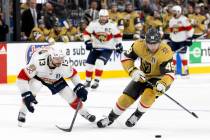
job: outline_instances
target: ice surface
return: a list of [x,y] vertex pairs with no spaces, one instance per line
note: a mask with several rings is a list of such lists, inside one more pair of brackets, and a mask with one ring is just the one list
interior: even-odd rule
[[[196,113],[200,117],[197,119],[185,111],[172,101],[163,95],[157,100],[151,109],[143,116],[135,127],[131,128],[127,128],[125,125],[126,120],[136,108],[136,104],[132,105],[126,112],[119,117],[114,124],[109,127],[102,129],[97,128],[95,123],[90,123],[79,115],[76,119],[73,131],[69,133],[64,132],[56,128],[55,125],[58,125],[62,127],[69,127],[75,111],[69,107],[67,103],[57,95],[53,96],[50,93],[47,88],[43,88],[37,97],[39,103],[35,108],[35,114],[27,113],[27,121],[23,128],[17,127],[17,117],[21,100],[20,94],[17,88],[14,84],[10,85],[0,85],[0,140],[46,140],[44,139],[53,140],[114,140],[159,140],[210,140],[210,75],[191,75],[190,79],[176,79],[173,85],[167,93],[168,94],[190,110]],[[96,115],[97,119],[98,120],[104,117],[102,116],[108,114],[130,79],[128,78],[124,78],[120,79],[102,79],[99,89],[95,91],[89,91],[88,100],[85,104],[88,109],[91,113]],[[162,138],[155,138],[155,135],[162,135]]]

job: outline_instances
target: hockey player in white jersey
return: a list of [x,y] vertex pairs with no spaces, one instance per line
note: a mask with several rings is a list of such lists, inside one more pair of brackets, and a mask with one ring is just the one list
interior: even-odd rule
[[[188,19],[188,18],[183,15],[182,14],[182,10],[180,6],[177,5],[172,7],[172,11],[174,15],[169,22],[170,35],[170,39],[171,41],[169,44],[174,52],[178,50],[179,50],[180,55],[182,62],[182,64],[184,69],[184,73],[181,75],[187,75],[189,74],[188,65],[188,59],[186,54],[187,50],[187,47],[190,47],[192,44],[192,38],[194,30],[191,25]],[[176,52],[174,55],[174,63],[176,66]]]
[[[28,111],[32,113],[35,111],[34,104],[37,104],[36,95],[45,84],[52,93],[52,95],[58,94],[74,109],[76,109],[79,102],[83,101],[84,102],[86,101],[88,93],[84,86],[81,82],[80,78],[76,70],[70,65],[69,60],[65,55],[62,50],[57,47],[53,47],[53,48],[37,51],[33,54],[29,62],[25,67],[21,69],[20,73],[18,74],[17,85],[21,93],[22,99],[22,103],[21,107],[19,111],[18,120],[20,127],[26,120],[26,115]],[[91,122],[95,122],[95,116],[88,113],[88,112],[82,104],[79,112],[82,116]],[[74,86],[73,91],[68,85],[64,78],[69,78],[72,82]]]
[[[122,39],[122,35],[116,25],[110,20],[109,19],[108,11],[105,9],[101,9],[99,12],[99,19],[91,22],[86,29],[83,34],[86,47],[86,49],[90,51],[90,52],[87,58],[86,65],[86,81],[85,85],[86,87],[90,87],[90,85],[92,89],[96,89],[99,85],[99,81],[101,76],[102,76],[104,66],[105,66],[111,55],[114,49],[117,53],[121,53],[123,50],[122,44],[121,43]],[[94,69],[95,67],[95,77],[94,82],[91,86],[91,82],[93,74]]]

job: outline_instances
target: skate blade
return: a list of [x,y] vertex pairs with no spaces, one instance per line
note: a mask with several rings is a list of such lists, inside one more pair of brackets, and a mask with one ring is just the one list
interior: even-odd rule
[[18,126],[21,127],[22,127],[24,123],[19,121],[18,122]]

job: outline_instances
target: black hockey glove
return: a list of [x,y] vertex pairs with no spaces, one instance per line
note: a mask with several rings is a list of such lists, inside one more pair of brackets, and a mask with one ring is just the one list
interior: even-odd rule
[[85,40],[86,50],[92,50],[93,47],[92,44],[91,40],[87,40],[86,42]]
[[191,47],[192,43],[192,38],[188,38],[186,41],[186,45],[189,47]]
[[33,96],[31,91],[27,91],[27,92],[21,94],[22,98],[23,98],[23,102],[24,102],[28,110],[32,113],[34,112],[34,108],[32,104],[32,103],[37,104],[38,103],[34,96]]
[[82,101],[86,101],[88,92],[85,88],[86,87],[82,84],[81,83],[77,84],[73,90],[76,94],[78,98],[79,97]]
[[121,43],[117,43],[119,44],[116,44],[115,48],[116,46],[116,52],[120,54],[123,52],[123,47]]

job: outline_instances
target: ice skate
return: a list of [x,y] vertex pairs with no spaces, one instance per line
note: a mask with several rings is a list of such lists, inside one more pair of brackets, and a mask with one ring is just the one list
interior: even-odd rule
[[100,128],[103,128],[108,126],[112,124],[114,121],[115,120],[120,116],[116,114],[112,111],[111,111],[108,117],[106,117],[102,119],[97,122],[97,126]]
[[104,118],[100,120],[97,122],[97,126],[100,128],[104,128],[110,125],[115,121],[113,119],[112,121],[108,119],[110,118],[106,117],[106,118]]
[[189,70],[188,69],[184,71],[181,75],[184,76],[189,76]]
[[84,84],[85,87],[88,88],[90,87],[91,83],[91,81],[86,80]]
[[21,127],[22,127],[26,120],[26,118],[25,120],[26,114],[22,112],[19,112],[18,117],[18,126]]
[[128,118],[128,119],[125,124],[126,124],[127,127],[132,127],[136,124],[143,114],[143,113],[137,110],[129,117],[131,118]]
[[91,122],[94,122],[96,119],[95,115],[93,115],[86,111],[85,111],[81,113],[81,117],[82,116],[86,119]]
[[93,84],[91,86],[92,89],[94,89],[98,88],[99,84],[99,80],[97,79],[95,79]]

